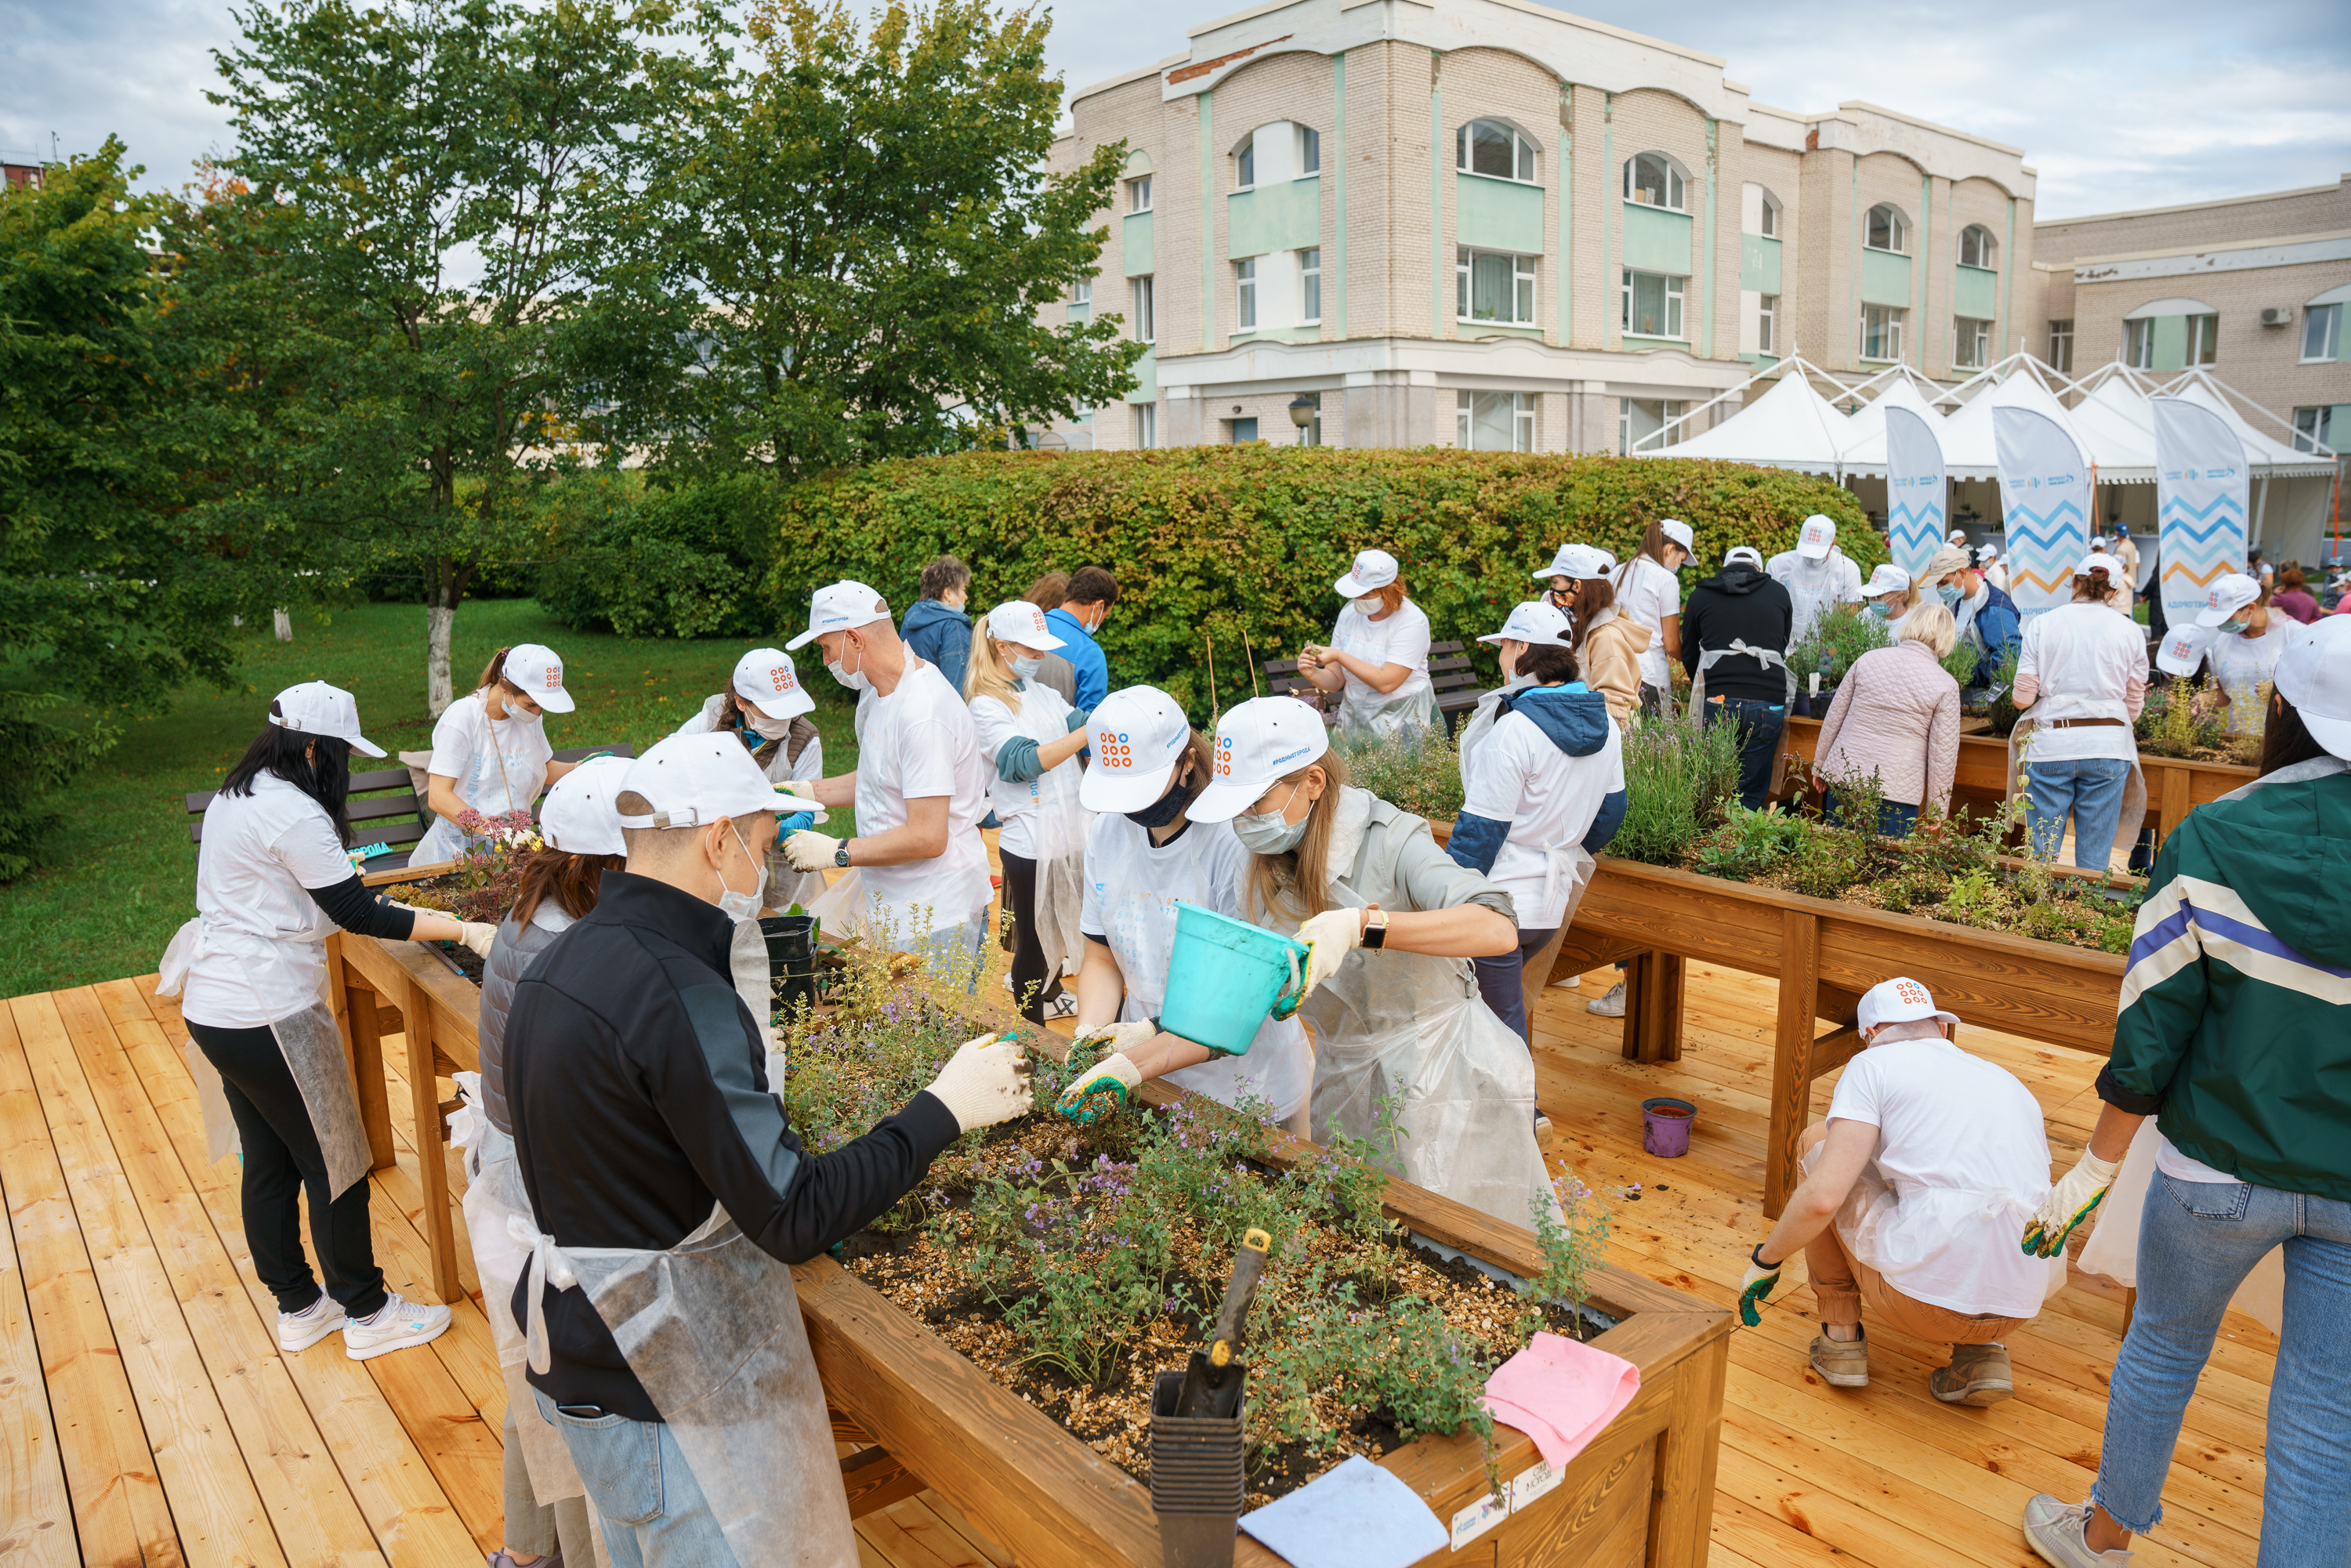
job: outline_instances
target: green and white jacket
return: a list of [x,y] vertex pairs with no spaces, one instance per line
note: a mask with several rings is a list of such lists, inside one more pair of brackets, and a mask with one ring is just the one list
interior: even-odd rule
[[2136,925],[2109,1064],[2098,1079],[2101,1099],[2137,1114],[2158,1113],[2162,1134],[2185,1155],[2260,1186],[2351,1201],[2351,763],[2325,757],[2284,768],[2191,813],[2164,841]]

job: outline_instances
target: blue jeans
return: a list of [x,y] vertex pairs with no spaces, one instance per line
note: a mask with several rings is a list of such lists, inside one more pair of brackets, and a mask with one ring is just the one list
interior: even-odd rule
[[1531,1045],[1531,1025],[1523,986],[1524,965],[1532,960],[1557,933],[1557,927],[1538,930],[1520,928],[1518,946],[1510,953],[1472,958],[1477,981],[1482,999],[1502,1022]]
[[2060,850],[2068,816],[2073,820],[2075,841],[2074,866],[2105,872],[2118,829],[2121,808],[2132,765],[2119,758],[2028,762],[2025,768],[2028,786],[2027,826],[2035,855],[2053,860]]
[[2124,1528],[2143,1534],[2161,1520],[2159,1498],[2182,1419],[2232,1293],[2263,1255],[2283,1243],[2285,1276],[2283,1332],[2268,1404],[2266,1479],[2259,1568],[2339,1568],[2351,1559],[2351,1203],[2239,1183],[2187,1183],[2157,1172],[2143,1214],[2138,1249],[2139,1291],[2135,1317],[2113,1373],[2099,1472],[2092,1495]]
[[[1909,837],[1917,823],[1919,809],[1917,805],[1880,800],[1876,831],[1879,836],[1897,839]],[[1837,799],[1834,790],[1823,789],[1823,813],[1831,821],[1840,821]]]
[[601,1516],[611,1568],[737,1568],[737,1562],[666,1423],[642,1423],[616,1414],[588,1419],[562,1414],[542,1392],[531,1390],[543,1416],[561,1432],[591,1501]]
[[1768,796],[1779,743],[1783,731],[1787,712],[1785,706],[1750,699],[1710,699],[1706,703],[1705,724],[1737,721],[1740,731],[1740,800],[1744,809],[1761,810]]

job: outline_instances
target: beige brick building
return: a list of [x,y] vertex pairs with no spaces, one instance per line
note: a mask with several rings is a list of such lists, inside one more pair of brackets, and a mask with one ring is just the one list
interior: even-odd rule
[[1289,410],[1302,395],[1315,402],[1308,439],[1356,446],[1450,444],[1556,452],[1617,450],[1796,350],[1815,364],[1867,374],[1899,360],[1942,382],[1960,381],[2043,325],[2022,288],[2032,261],[2034,177],[2017,150],[1861,102],[1808,115],[1756,105],[1716,57],[1518,0],[1277,0],[1193,30],[1186,52],[1079,92],[1054,166],[1070,168],[1105,143],[1125,142],[1128,163],[1096,278],[1060,310],[1120,315],[1128,333],[1154,345],[1127,402],[1060,431],[1071,444],[1114,448],[1299,437]]

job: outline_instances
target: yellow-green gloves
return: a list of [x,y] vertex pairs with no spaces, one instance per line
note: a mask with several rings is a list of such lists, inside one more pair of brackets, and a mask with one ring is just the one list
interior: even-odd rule
[[1143,1075],[1126,1055],[1120,1051],[1105,1058],[1073,1080],[1059,1099],[1056,1109],[1059,1114],[1081,1125],[1089,1125],[1117,1113],[1143,1081]]
[[1739,1308],[1741,1322],[1750,1327],[1760,1326],[1761,1319],[1757,1308],[1778,1285],[1785,1260],[1776,1264],[1764,1264],[1760,1260],[1761,1243],[1750,1253],[1750,1264],[1742,1280]]
[[2057,1183],[2024,1230],[2021,1249],[2028,1255],[2045,1259],[2059,1257],[2071,1232],[2096,1209],[2119,1168],[2119,1163],[2102,1160],[2085,1151],[2080,1162]]

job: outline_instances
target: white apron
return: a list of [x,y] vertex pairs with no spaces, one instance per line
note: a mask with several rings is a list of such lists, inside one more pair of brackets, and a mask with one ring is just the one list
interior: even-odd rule
[[702,1226],[671,1249],[562,1248],[520,1215],[509,1220],[514,1244],[529,1249],[526,1343],[528,1366],[543,1374],[550,1364],[543,1312],[544,1284],[585,1291],[634,1375],[664,1420],[741,1568],[840,1568],[859,1560],[821,1384],[810,1350],[789,1268],[751,1242],[719,1206]]
[[1785,678],[1783,706],[1792,704],[1795,687],[1795,674],[1782,653],[1748,645],[1742,639],[1735,637],[1727,647],[1703,651],[1693,680],[1690,699],[1690,712],[1703,714],[1706,698],[1706,672],[1720,658],[1734,655],[1752,657],[1765,664],[1781,668]]
[[1459,768],[1466,773],[1473,748],[1487,737],[1500,716],[1499,705],[1504,695],[1530,688],[1533,684],[1531,676],[1515,676],[1499,688],[1488,691],[1481,695],[1469,718],[1463,722],[1456,747]]
[[[1344,680],[1338,716],[1340,727],[1345,733],[1382,739],[1392,738],[1409,727],[1428,728],[1436,720],[1435,693],[1425,669],[1409,674],[1395,693],[1384,695],[1368,688],[1360,695],[1353,692],[1353,677]],[[1375,640],[1363,633],[1374,623],[1358,612],[1341,616],[1336,648],[1374,664],[1387,664],[1385,639]]]
[[[512,719],[484,722],[485,742],[471,760],[467,775],[454,783],[457,799],[487,818],[528,810],[547,782],[547,759],[544,755],[543,716],[526,725],[516,725]],[[448,820],[435,816],[411,857],[411,863],[422,866],[455,860],[472,850],[478,841]],[[537,737],[538,746],[528,745],[525,737]],[[501,730],[506,732],[507,744],[500,745]]]
[[1792,646],[1809,633],[1822,615],[1829,612],[1837,601],[1837,591],[1841,575],[1836,567],[1841,556],[1834,550],[1815,568],[1808,568],[1801,562],[1791,570],[1783,584],[1791,595],[1793,612],[1791,638]]
[[[1037,876],[1034,907],[1037,932],[1050,972],[1073,977],[1082,966],[1085,943],[1081,923],[1086,843],[1094,815],[1078,802],[1083,768],[1074,756],[1029,780],[1008,780],[998,775],[989,787],[991,804],[1000,816],[1028,815],[1033,827]],[[1062,738],[1070,733],[1068,710],[1054,711],[1023,702],[1014,716],[1018,732],[1041,744]]]

